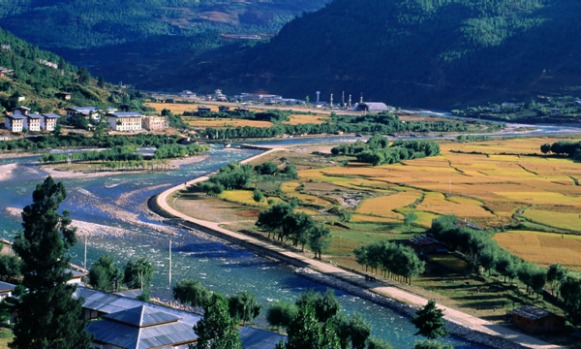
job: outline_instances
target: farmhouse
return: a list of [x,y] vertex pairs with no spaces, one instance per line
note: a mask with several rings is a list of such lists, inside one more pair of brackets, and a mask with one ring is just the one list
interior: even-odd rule
[[[78,287],[73,296],[83,299],[83,308],[85,319],[92,320],[87,330],[94,336],[92,347],[100,349],[119,348],[162,348],[183,349],[188,348],[188,344],[196,343],[198,337],[192,328],[202,317],[196,314],[138,300],[94,290],[83,287]],[[285,339],[284,335],[245,326],[239,330],[244,349],[274,349],[277,343]]]
[[72,94],[67,92],[58,92],[57,94],[56,92],[56,97],[63,100],[70,100],[72,96]]
[[514,323],[521,328],[527,331],[535,333],[553,333],[563,331],[565,324],[565,319],[562,317],[545,310],[532,306],[524,306],[517,309],[512,312],[512,318]]
[[210,107],[202,106],[198,106],[197,110],[198,112],[198,116],[209,116],[207,115],[211,114],[211,109]]
[[137,131],[142,130],[142,119],[143,115],[137,112],[115,112],[106,114],[109,126],[112,130],[119,131]]
[[13,70],[8,69],[4,67],[1,67],[0,65],[0,77],[5,77],[3,76],[11,75],[13,72]]

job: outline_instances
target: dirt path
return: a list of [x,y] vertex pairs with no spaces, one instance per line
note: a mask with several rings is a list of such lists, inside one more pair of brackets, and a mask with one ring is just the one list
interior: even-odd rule
[[[222,223],[212,222],[194,218],[186,215],[174,209],[169,202],[174,193],[188,186],[207,180],[209,176],[204,176],[169,189],[160,194],[156,198],[156,203],[160,209],[175,217],[212,231],[240,244],[257,250],[266,251],[271,255],[276,256],[283,261],[290,261],[294,264],[306,267],[373,293],[380,296],[385,297],[416,307],[422,307],[427,303],[427,299],[421,297],[393,286],[365,280],[364,276],[344,270],[328,263],[306,257],[302,255],[254,238],[222,228]],[[448,307],[439,306],[444,312],[446,320],[463,328],[491,339],[481,341],[497,348],[519,348],[550,349],[563,348],[560,346],[551,344],[513,330],[481,319]],[[281,150],[281,148],[274,148],[243,161],[244,164],[267,154]],[[475,336],[467,336],[471,340],[477,341]],[[495,339],[501,340],[497,344]]]

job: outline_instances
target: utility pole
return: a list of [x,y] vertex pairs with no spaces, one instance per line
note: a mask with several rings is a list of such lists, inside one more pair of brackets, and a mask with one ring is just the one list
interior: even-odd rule
[[169,267],[168,286],[169,284],[168,291],[168,300],[170,300],[171,302],[172,296],[172,241],[170,238],[169,243]]
[[85,234],[84,245],[84,256],[83,267],[86,271],[87,267],[87,240],[88,234]]

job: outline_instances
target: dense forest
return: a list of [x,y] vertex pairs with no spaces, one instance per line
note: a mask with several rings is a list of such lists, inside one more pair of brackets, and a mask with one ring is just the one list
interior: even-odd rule
[[581,85],[581,70],[577,63],[581,53],[581,22],[578,18],[581,8],[581,2],[568,0],[561,1],[531,0],[512,1],[504,0],[410,0],[406,1],[384,0],[336,0],[320,11],[306,14],[286,25],[270,43],[246,49],[220,61],[186,73],[184,77],[211,85],[220,82],[222,87],[255,87],[302,99],[308,94],[313,101],[315,91],[320,90],[325,97],[345,91],[358,99],[361,92],[366,100],[384,101],[395,105],[437,107],[464,106],[468,103],[495,101],[501,103],[514,98],[521,100],[540,94],[575,94]]
[[[148,88],[139,82],[147,81],[151,83],[163,78],[172,65],[182,63],[184,58],[191,59],[201,53],[227,45],[238,45],[239,41],[226,38],[221,34],[265,34],[266,39],[279,31],[283,25],[302,12],[317,10],[330,0],[275,0],[243,1],[189,0],[128,0],[120,2],[113,0],[93,1],[71,0],[12,0],[0,2],[0,12],[1,26],[22,38],[62,55],[77,65],[90,67],[92,73],[113,82],[137,83],[139,87]],[[137,56],[140,64],[135,64]]]
[[[73,105],[105,106],[132,102],[135,96],[126,90],[107,83],[102,79],[93,77],[86,68],[78,68],[68,63],[62,58],[50,52],[43,50],[0,29],[0,67],[13,71],[0,78],[0,112],[11,110],[18,105],[28,106],[35,112],[49,112]],[[71,94],[71,99],[66,102],[57,98],[58,92],[67,92]],[[18,97],[24,97],[24,101],[18,101]]]

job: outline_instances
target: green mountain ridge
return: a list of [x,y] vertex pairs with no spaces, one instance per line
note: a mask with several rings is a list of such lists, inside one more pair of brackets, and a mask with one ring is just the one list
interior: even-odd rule
[[92,73],[113,82],[123,81],[147,89],[143,82],[156,81],[156,72],[166,73],[169,66],[163,61],[167,58],[194,58],[203,53],[232,43],[222,38],[220,34],[239,34],[252,33],[275,34],[283,25],[302,12],[317,10],[331,0],[238,0],[234,1],[212,0],[126,0],[121,2],[114,0],[86,1],[81,0],[0,0],[0,25],[21,38],[57,53],[76,65],[88,67]]
[[[52,112],[72,105],[87,106],[102,106],[117,105],[123,103],[132,103],[132,94],[120,87],[106,83],[101,79],[97,79],[91,76],[87,69],[74,66],[66,62],[63,58],[20,39],[9,33],[0,29],[0,66],[14,72],[0,77],[0,112],[9,111],[18,106],[28,106],[35,112]],[[61,92],[71,93],[71,99],[67,101],[57,98],[57,94]],[[25,101],[18,101],[17,96],[25,97]]]
[[404,1],[384,0],[335,0],[322,10],[304,15],[289,23],[269,43],[235,53],[211,66],[187,72],[184,77],[204,85],[221,84],[222,88],[260,89],[302,98],[308,94],[313,101],[314,91],[320,90],[325,97],[334,92],[336,98],[345,90],[357,100],[361,92],[366,100],[379,100],[398,105],[432,107],[448,107],[497,100],[523,99],[539,94],[579,94],[581,87],[581,67],[578,63],[581,56],[581,21],[578,15],[581,11],[581,2],[569,0],[408,0]]

